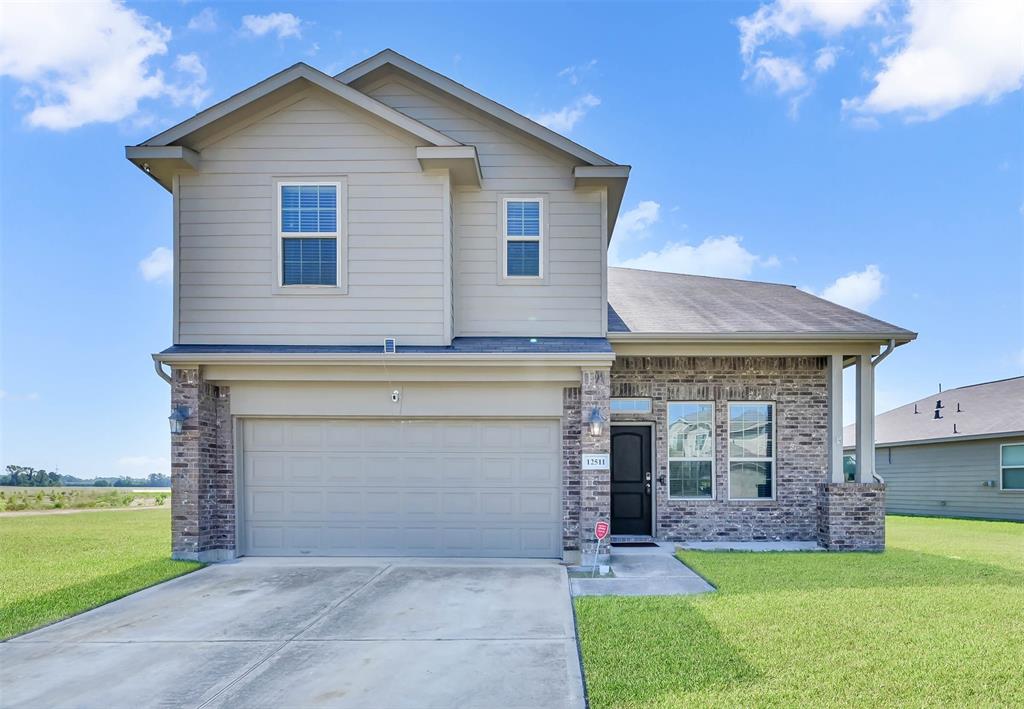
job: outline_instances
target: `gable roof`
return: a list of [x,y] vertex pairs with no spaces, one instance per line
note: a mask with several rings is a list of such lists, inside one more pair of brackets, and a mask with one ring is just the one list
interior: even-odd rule
[[190,146],[193,137],[216,122],[250,106],[271,103],[271,94],[276,101],[278,92],[289,87],[300,90],[312,84],[435,146],[458,146],[462,144],[448,136],[414,119],[304,63],[300,62],[212,106],[143,142],[139,146],[164,146],[176,144]]
[[589,165],[598,166],[609,166],[615,163],[507,107],[480,94],[457,82],[408,58],[391,49],[386,49],[336,75],[336,79],[348,85],[364,85],[370,83],[379,72],[391,68],[412,76],[535,138],[556,148]]
[[900,345],[916,338],[915,333],[812,295],[789,285],[611,267],[608,271],[609,337],[613,338],[616,334],[676,336],[682,338],[746,339],[771,338],[819,340],[834,339],[882,340],[895,339]]
[[[878,415],[875,419],[876,446],[934,442],[1006,435],[1024,435],[1024,376],[965,386],[936,393]],[[854,446],[854,425],[844,427],[844,446]],[[943,418],[935,419],[936,409]],[[942,409],[935,408],[940,400]]]

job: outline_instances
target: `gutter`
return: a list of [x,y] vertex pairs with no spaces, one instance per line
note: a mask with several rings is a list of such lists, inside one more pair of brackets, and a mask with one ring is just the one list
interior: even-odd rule
[[162,362],[154,357],[154,368],[159,377],[168,383],[169,385],[172,384],[172,377],[163,369]]

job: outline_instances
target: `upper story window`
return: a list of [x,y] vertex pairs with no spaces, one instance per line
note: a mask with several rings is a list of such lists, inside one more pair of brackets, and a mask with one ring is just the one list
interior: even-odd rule
[[504,273],[506,278],[543,278],[542,266],[543,232],[544,217],[543,212],[543,201],[538,198],[505,198],[504,203]]
[[1005,444],[1001,446],[1000,489],[1006,491],[1024,491],[1024,443],[1019,444]]
[[340,183],[279,183],[279,197],[278,232],[280,244],[280,281],[282,286],[337,286],[339,269],[339,228],[338,211]]
[[730,499],[774,499],[775,465],[775,445],[774,404],[769,402],[729,403],[728,433]]

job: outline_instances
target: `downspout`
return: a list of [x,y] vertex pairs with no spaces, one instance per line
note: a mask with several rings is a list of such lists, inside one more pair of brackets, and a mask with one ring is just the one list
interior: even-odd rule
[[157,374],[165,381],[169,384],[172,384],[172,378],[163,368],[162,362],[154,358],[154,367]]
[[[881,362],[893,352],[896,346],[895,339],[891,338],[886,346],[885,350],[871,360],[872,368],[876,368]],[[873,471],[873,478],[881,484],[885,484],[885,479],[876,472],[878,471]]]

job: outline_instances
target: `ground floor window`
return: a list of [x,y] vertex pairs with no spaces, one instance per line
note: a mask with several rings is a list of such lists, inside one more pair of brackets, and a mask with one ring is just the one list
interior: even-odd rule
[[1001,446],[1001,455],[1000,486],[1002,490],[1024,491],[1024,443],[1019,444],[1005,444]]
[[678,499],[697,498],[712,498],[714,487],[714,404],[710,402],[673,402],[668,404],[668,439],[669,497]]
[[731,499],[770,499],[774,497],[774,404],[770,402],[729,403],[728,430],[729,474],[729,495]]

